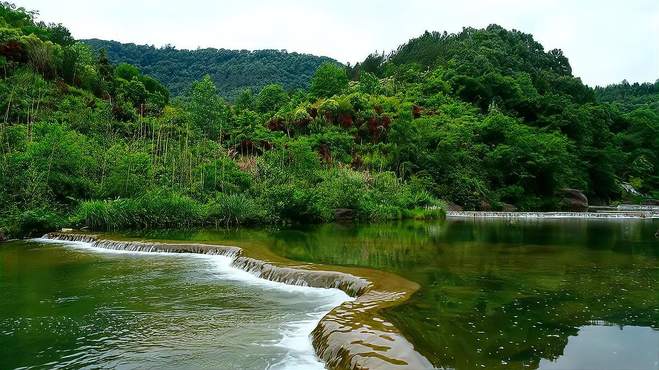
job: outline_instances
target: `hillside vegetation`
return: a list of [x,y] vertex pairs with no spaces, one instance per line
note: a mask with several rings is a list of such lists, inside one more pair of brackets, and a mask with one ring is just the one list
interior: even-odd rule
[[327,222],[346,217],[372,221],[441,216],[444,199],[469,209],[554,210],[560,208],[563,188],[581,188],[595,203],[620,200],[620,182],[630,182],[645,195],[658,197],[659,112],[653,98],[622,107],[617,98],[597,100],[597,93],[571,74],[569,63],[560,51],[545,51],[530,35],[493,26],[480,30],[468,28],[457,34],[426,33],[387,55],[373,55],[352,69],[330,62],[321,64],[314,72],[307,90],[291,90],[280,84],[268,84],[259,90],[245,89],[229,104],[212,76],[202,77],[175,100],[164,85],[129,63],[111,64],[106,53],[74,40],[64,26],[35,22],[34,14],[6,3],[0,7],[0,107],[3,117],[0,132],[0,228],[12,235],[25,235],[64,226],[110,229],[144,227]]
[[146,45],[124,44],[113,41],[91,39],[81,41],[97,51],[107,49],[108,59],[114,63],[128,63],[134,65],[147,74],[156,78],[169,88],[172,95],[180,95],[186,93],[193,83],[206,75],[210,76],[216,85],[221,96],[232,100],[244,89],[258,90],[269,84],[276,83],[281,84],[287,91],[308,88],[310,78],[318,67],[324,62],[333,61],[328,58],[276,50],[259,50],[255,51],[216,49],[181,50],[168,46],[161,48]]

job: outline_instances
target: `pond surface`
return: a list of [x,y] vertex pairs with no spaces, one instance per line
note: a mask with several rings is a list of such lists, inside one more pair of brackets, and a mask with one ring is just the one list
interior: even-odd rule
[[[141,232],[129,236],[157,239],[205,241],[265,248],[293,260],[340,265],[370,267],[393,272],[419,283],[422,287],[406,304],[387,310],[384,315],[437,367],[460,369],[659,369],[659,241],[653,236],[659,227],[658,221],[625,220],[469,221],[450,220],[445,222],[409,222],[375,225],[324,225],[297,229],[275,230],[245,229]],[[271,289],[246,277],[241,280],[216,261],[200,258],[103,254],[57,246],[11,243],[0,248],[0,332],[0,369],[39,364],[79,367],[103,363],[107,366],[188,367],[264,368],[288,365],[305,369],[316,365],[304,333],[330,305],[346,299],[329,290]],[[289,337],[297,344],[285,343]]]

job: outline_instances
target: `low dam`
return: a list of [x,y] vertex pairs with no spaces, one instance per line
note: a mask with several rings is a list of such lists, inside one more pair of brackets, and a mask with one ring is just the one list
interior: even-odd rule
[[446,214],[447,217],[456,218],[492,218],[513,219],[517,218],[522,219],[633,219],[637,218],[644,219],[650,219],[659,218],[659,212],[649,211],[628,211],[606,212],[500,212],[478,211],[448,211]]
[[378,316],[378,311],[383,308],[399,304],[409,298],[412,293],[418,289],[418,285],[390,274],[372,271],[378,276],[376,284],[364,278],[341,272],[307,269],[296,267],[280,266],[244,255],[244,251],[240,247],[204,244],[163,243],[159,242],[106,240],[95,235],[64,232],[53,232],[43,236],[42,239],[66,242],[83,243],[90,247],[118,251],[150,253],[186,253],[223,256],[230,258],[232,266],[263,279],[295,286],[339,289],[355,299],[341,304],[320,320],[313,332],[313,345],[318,355],[331,369],[399,369],[404,370],[433,369],[432,365],[426,358],[415,351],[411,343],[399,333],[395,326]]

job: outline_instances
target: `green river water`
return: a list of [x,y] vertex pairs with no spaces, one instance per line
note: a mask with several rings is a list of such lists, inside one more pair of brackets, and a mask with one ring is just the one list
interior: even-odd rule
[[[659,369],[659,240],[654,237],[659,222],[644,220],[468,221],[450,220],[441,222],[407,222],[371,225],[324,225],[294,229],[272,230],[243,229],[233,230],[155,231],[127,234],[132,237],[257,245],[292,260],[387,270],[419,283],[422,288],[406,303],[383,313],[437,368],[472,369]],[[306,336],[322,314],[346,298],[336,290],[284,287],[242,275],[217,259],[109,253],[49,244],[14,242],[0,245],[0,368],[30,367],[223,368],[323,368],[314,358]]]

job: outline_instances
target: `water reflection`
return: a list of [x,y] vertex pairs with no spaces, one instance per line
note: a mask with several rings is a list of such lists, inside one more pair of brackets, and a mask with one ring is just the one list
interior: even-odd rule
[[[617,324],[659,328],[659,263],[659,249],[653,235],[658,223],[640,221],[570,221],[543,222],[463,221],[427,224],[412,222],[389,225],[351,226],[328,225],[306,230],[276,232],[272,247],[276,252],[291,258],[325,263],[369,266],[392,271],[420,283],[423,287],[408,304],[389,310],[386,314],[436,366],[461,369],[514,369],[539,368],[542,359],[554,361],[562,356],[571,336],[577,335],[581,327],[594,320],[604,320]],[[603,365],[579,367],[563,367],[563,369],[620,369],[619,363],[611,361]],[[653,362],[646,362],[641,368],[652,368]],[[630,341],[629,350],[636,351]]]
[[607,368],[624,369],[659,369],[659,332],[650,328],[633,326],[590,325],[581,327],[577,335],[569,338],[568,343],[562,355],[554,361],[540,360],[539,369],[546,370],[581,369],[603,369]]
[[[659,327],[659,244],[654,236],[659,224],[656,220],[553,220],[549,221],[461,220],[442,222],[406,222],[376,225],[326,225],[295,229],[277,230],[203,231],[152,233],[148,237],[194,240],[214,240],[229,243],[262,243],[276,253],[295,260],[341,265],[372,267],[393,272],[419,283],[423,287],[407,304],[385,311],[386,318],[395,324],[433,364],[439,367],[462,369],[534,369],[557,365],[564,369],[620,369],[620,361],[591,362],[592,357],[582,350],[573,350],[573,341],[596,345],[595,336],[588,334],[592,322],[598,320],[625,327],[640,327],[653,334]],[[626,352],[639,354],[633,360],[644,361],[637,368],[654,370],[656,359],[648,361],[658,351],[637,345],[635,341],[620,341]]]

